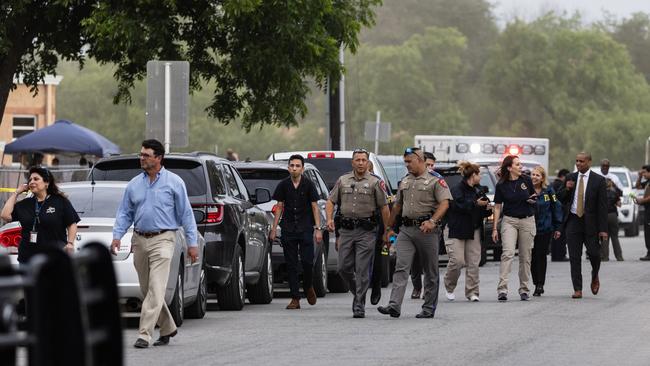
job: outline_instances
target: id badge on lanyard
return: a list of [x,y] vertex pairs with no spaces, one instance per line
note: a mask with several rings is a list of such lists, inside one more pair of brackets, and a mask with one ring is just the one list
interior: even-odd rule
[[30,243],[32,244],[36,244],[38,236],[37,225],[38,223],[40,226],[40,219],[39,215],[42,207],[45,201],[39,205],[38,201],[36,199],[35,206],[35,216],[33,226],[29,236],[30,238]]

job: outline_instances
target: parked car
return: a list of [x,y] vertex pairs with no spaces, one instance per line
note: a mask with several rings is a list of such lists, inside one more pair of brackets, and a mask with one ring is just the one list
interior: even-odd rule
[[[328,190],[331,191],[341,175],[348,173],[352,171],[352,167],[351,163],[353,151],[295,151],[291,152],[280,152],[271,154],[267,159],[271,161],[287,161],[291,155],[297,154],[301,155],[305,159],[305,163],[313,164],[318,170],[323,178]],[[391,250],[390,255],[386,255],[383,264],[383,269],[382,286],[386,287],[391,280],[395,262],[395,251]],[[394,192],[393,188],[384,169],[382,164],[374,153],[370,152],[369,156],[374,168],[374,173],[380,177],[384,182],[389,193]],[[331,244],[328,254],[328,269],[336,268],[338,255],[335,250],[335,246]],[[347,287],[337,274],[336,275],[330,274],[328,279],[330,291],[334,284],[341,284],[340,291],[347,291]],[[389,205],[392,205],[394,197],[391,193],[388,198]]]
[[399,155],[379,155],[378,158],[387,174],[388,181],[390,182],[390,186],[395,190],[392,191],[393,195],[397,193],[398,185],[401,180],[408,172],[404,163],[403,156]]
[[[195,153],[173,153],[164,156],[163,167],[179,175],[185,183],[188,195],[196,216],[198,230],[205,239],[205,254],[203,263],[209,292],[216,293],[220,309],[229,310],[239,310],[243,308],[246,295],[251,303],[271,303],[273,296],[273,274],[271,262],[271,246],[268,239],[270,225],[264,211],[255,205],[270,201],[270,192],[263,188],[258,189],[252,199],[239,174],[233,166],[231,162],[208,153],[195,152]],[[90,174],[91,180],[98,181],[128,181],[142,172],[137,154],[104,158],[95,164]]]
[[[240,162],[234,164],[249,191],[254,191],[258,188],[265,188],[274,193],[279,182],[289,176],[286,162],[265,162]],[[314,264],[313,283],[314,289],[318,297],[324,297],[328,289],[328,277],[332,277],[336,282],[331,284],[330,291],[335,292],[346,292],[345,287],[337,274],[337,269],[336,265],[329,267],[327,259],[330,247],[335,247],[335,237],[324,230],[322,246],[314,243]],[[319,196],[318,205],[320,209],[321,224],[325,225],[326,220],[325,207],[328,196],[328,190],[318,170],[311,164],[306,164],[303,176],[314,183]],[[272,244],[272,261],[275,284],[286,283],[288,279],[287,270],[280,239],[282,231],[278,228],[276,240]],[[272,200],[258,206],[266,212],[269,222],[273,223],[274,218],[273,214],[277,201]]]
[[[630,195],[635,193],[634,185],[637,181],[632,179],[630,170],[625,167],[610,167],[610,173],[615,175],[619,180],[623,186],[623,195],[621,198],[621,205],[618,210],[619,227],[623,229],[626,237],[635,236],[639,235],[640,228],[639,211],[640,206],[634,203]],[[597,168],[596,172],[600,174],[600,170]]]
[[[115,221],[115,216],[126,186],[126,182],[101,182],[94,184],[90,182],[62,183],[59,187],[66,195],[82,220],[77,224],[78,229],[74,245],[77,252],[89,243],[98,242],[110,247],[113,238],[112,232]],[[185,317],[190,318],[203,318],[206,312],[207,302],[206,279],[201,264],[204,254],[205,241],[201,235],[198,236],[199,261],[193,263],[187,256],[187,241],[183,228],[176,231],[175,244],[165,296],[165,301],[177,326],[181,326]],[[113,261],[117,279],[118,294],[123,310],[130,312],[140,311],[143,298],[131,252],[131,238],[133,234],[132,226],[122,239],[121,247]],[[15,257],[21,238],[21,227],[19,222],[11,222],[0,228],[0,244],[10,256]]]

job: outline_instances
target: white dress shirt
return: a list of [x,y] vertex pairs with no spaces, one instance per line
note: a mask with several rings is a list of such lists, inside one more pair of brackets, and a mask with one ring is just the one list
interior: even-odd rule
[[[588,170],[585,174],[578,172],[578,174],[575,185],[574,192],[574,196],[570,212],[577,215],[578,188],[579,188],[580,177],[582,176],[583,178],[584,189],[583,196],[583,209],[584,207],[585,200],[586,196],[585,195],[589,177],[592,170]],[[584,214],[584,209],[583,212]]]

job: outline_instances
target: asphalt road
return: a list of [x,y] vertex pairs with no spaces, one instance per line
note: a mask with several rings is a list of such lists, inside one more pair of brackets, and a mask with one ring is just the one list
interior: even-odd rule
[[[247,305],[242,312],[211,310],[202,320],[187,320],[169,346],[140,350],[132,348],[137,336],[137,323],[132,321],[124,332],[127,365],[395,365],[650,365],[650,263],[637,260],[645,253],[642,234],[637,238],[621,238],[625,262],[604,262],[601,268],[601,291],[596,297],[589,290],[589,263],[583,259],[584,298],[580,300],[571,299],[572,289],[568,262],[549,262],[545,292],[542,297],[523,302],[518,299],[516,262],[510,277],[510,301],[498,304],[496,297],[499,262],[488,262],[480,271],[481,302],[472,304],[464,299],[464,274],[461,278],[454,302],[446,301],[442,285],[435,319],[415,319],[422,301],[405,299],[400,319],[393,319],[378,313],[368,300],[365,319],[352,319],[350,294],[329,294],[310,307],[303,299],[301,310],[285,310],[288,298],[276,297],[270,305]],[[381,305],[388,301],[390,286],[383,290]]]

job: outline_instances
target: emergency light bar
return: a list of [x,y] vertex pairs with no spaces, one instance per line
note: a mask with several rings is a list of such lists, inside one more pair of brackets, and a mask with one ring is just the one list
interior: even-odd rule
[[456,146],[456,152],[462,154],[470,153],[475,154],[483,153],[484,154],[496,154],[501,155],[505,154],[512,155],[544,155],[546,152],[546,147],[542,145],[521,145],[513,144],[509,145],[501,144],[484,144],[474,143],[470,144],[466,143],[458,143]]

